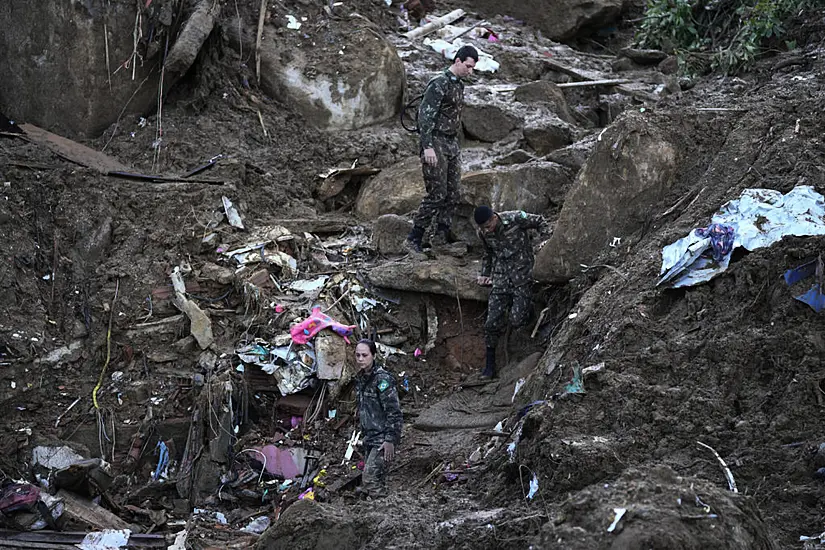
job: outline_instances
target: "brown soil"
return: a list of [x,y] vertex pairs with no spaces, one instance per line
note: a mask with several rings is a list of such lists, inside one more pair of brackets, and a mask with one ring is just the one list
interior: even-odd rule
[[[369,230],[347,217],[352,201],[338,201],[334,212],[313,197],[319,171],[353,162],[383,168],[415,153],[415,140],[394,122],[365,131],[331,134],[309,130],[289,108],[243,84],[250,79],[249,58],[241,59],[215,34],[193,69],[145,122],[123,119],[90,145],[145,173],[182,174],[220,153],[227,157],[202,177],[226,183],[149,183],[114,179],[75,165],[29,142],[1,137],[0,181],[8,182],[0,202],[0,236],[8,259],[0,267],[0,360],[0,472],[6,478],[32,480],[31,448],[38,444],[70,441],[90,456],[106,456],[117,473],[108,504],[128,521],[147,523],[124,506],[164,508],[171,519],[188,520],[191,547],[249,547],[255,538],[236,531],[258,512],[278,519],[258,548],[632,548],[792,548],[801,536],[822,532],[825,488],[812,474],[825,464],[820,453],[825,348],[819,315],[792,299],[781,272],[818,256],[825,239],[791,238],[769,248],[736,256],[728,272],[708,284],[680,291],[655,288],[662,247],[702,224],[723,203],[750,186],[786,191],[802,183],[824,190],[822,55],[810,25],[799,21],[800,42],[811,56],[776,73],[770,58],[741,78],[711,77],[647,110],[664,127],[671,127],[688,161],[662,211],[688,193],[705,189],[688,209],[654,222],[593,263],[617,268],[586,272],[564,287],[536,288],[537,304],[550,312],[536,338],[515,332],[500,355],[501,378],[489,386],[471,383],[482,361],[483,304],[402,294],[400,305],[385,306],[400,323],[373,319],[371,329],[395,328],[408,355],[389,358],[388,367],[412,386],[401,398],[408,421],[386,501],[362,502],[329,487],[353,473],[340,462],[353,427],[351,394],[346,391],[325,408],[338,410],[338,419],[291,431],[268,377],[235,371],[234,347],[244,336],[270,338],[288,328],[291,315],[275,316],[263,306],[274,290],[252,301],[240,285],[202,276],[192,293],[213,314],[219,359],[214,369],[206,368],[183,320],[162,333],[132,333],[135,325],[175,315],[169,273],[184,260],[198,273],[219,260],[215,245],[201,242],[224,194],[236,204],[248,228],[268,226],[295,219],[345,219],[343,235],[356,240],[353,273],[381,259],[365,245]],[[295,489],[262,497],[227,489],[206,499],[209,508],[226,510],[232,529],[190,518],[191,508],[172,486],[146,485],[157,458],[151,451],[159,436],[172,443],[173,460],[182,459],[193,410],[204,398],[195,373],[214,381],[232,380],[246,401],[247,419],[234,442],[234,451],[288,435],[323,454],[328,479],[314,502],[298,501]],[[539,77],[525,53],[552,47],[526,27],[512,31],[513,43],[488,48],[505,65],[500,80],[515,83]],[[443,59],[423,48],[408,69],[410,89],[420,88]],[[572,366],[603,363],[604,371],[586,378],[584,395],[559,395],[572,376]],[[76,340],[83,342],[78,359],[55,369],[34,360]],[[438,345],[422,359],[411,354],[426,342],[426,302],[429,298],[439,317]],[[387,34],[397,26],[383,2],[352,3]],[[101,376],[99,399],[105,420],[115,425],[116,439],[102,442],[91,394]],[[144,454],[134,470],[124,465],[134,434],[148,426]],[[717,459],[698,440],[716,449],[733,471],[739,494],[730,492]],[[492,437],[489,426],[469,429],[470,420],[502,419],[507,437]],[[217,244],[242,245],[246,236],[222,224]],[[257,472],[260,465],[237,454],[231,463],[235,473]],[[258,3],[238,2],[245,25],[254,29]],[[749,108],[749,112],[699,113],[696,106]],[[607,63],[594,56],[569,56],[583,68]],[[323,271],[301,255],[301,277]],[[616,508],[628,509],[614,532],[607,532]],[[585,91],[576,96],[581,105],[598,103],[598,96]],[[525,499],[534,474],[540,486],[535,499]],[[315,17],[319,8],[288,4]],[[514,398],[514,386],[521,377],[528,382]],[[182,526],[165,526],[159,531],[173,534]]]

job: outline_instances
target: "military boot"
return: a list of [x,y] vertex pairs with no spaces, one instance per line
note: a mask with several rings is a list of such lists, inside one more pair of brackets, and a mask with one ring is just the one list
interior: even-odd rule
[[491,379],[495,377],[495,347],[486,347],[486,364],[484,369],[481,374],[481,378]]
[[404,251],[408,253],[411,258],[419,260],[426,259],[426,257],[423,253],[422,246],[422,241],[425,229],[418,226],[414,226],[408,235],[402,247]]
[[458,240],[451,231],[449,226],[443,223],[439,223],[434,234],[430,240],[431,248],[430,255],[445,255],[459,258],[465,256],[468,250],[467,244]]

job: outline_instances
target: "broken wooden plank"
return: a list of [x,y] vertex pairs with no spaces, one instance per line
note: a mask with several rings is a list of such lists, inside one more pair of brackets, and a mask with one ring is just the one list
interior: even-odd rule
[[74,141],[52,133],[31,124],[21,124],[19,126],[31,141],[47,148],[62,158],[88,168],[94,169],[104,174],[113,171],[128,171],[129,168],[112,157],[83,145]]
[[585,87],[608,86],[615,86],[615,85],[631,83],[632,81],[624,79],[604,79],[602,80],[591,80],[576,82],[556,84],[558,88],[576,88]]
[[359,471],[346,477],[340,479],[328,486],[328,493],[335,493],[347,489],[354,488],[361,479],[362,473]]
[[69,519],[88,525],[96,530],[110,529],[114,529],[118,530],[125,529],[135,530],[135,526],[131,525],[108,510],[90,501],[65,490],[61,488],[56,496],[64,501],[64,515]]
[[431,22],[418,28],[403,34],[408,39],[413,39],[421,37],[431,33],[445,26],[454,22],[465,15],[464,9],[457,9],[443,16],[438,18]]
[[152,182],[153,183],[196,183],[216,185],[223,185],[225,182],[221,180],[205,179],[197,179],[181,176],[168,176],[145,174],[135,173],[121,170],[119,171],[113,171],[103,172],[108,176],[123,179]]

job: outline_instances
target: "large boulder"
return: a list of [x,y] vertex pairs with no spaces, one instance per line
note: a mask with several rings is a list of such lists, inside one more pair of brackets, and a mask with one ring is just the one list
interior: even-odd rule
[[406,81],[404,66],[394,46],[363,17],[353,15],[346,21],[330,26],[311,40],[303,38],[303,31],[265,26],[261,50],[261,86],[268,94],[286,101],[301,114],[308,123],[320,129],[333,130],[359,129],[392,118],[400,112]]
[[468,262],[446,256],[441,256],[434,260],[387,263],[372,268],[366,275],[373,286],[413,292],[437,294],[455,298],[483,301],[488,301],[489,288],[478,286],[476,280],[480,270],[480,261]]
[[575,120],[569,109],[566,99],[563,92],[555,83],[545,80],[538,80],[518,86],[514,93],[514,99],[519,102],[529,105],[540,105],[549,106],[552,111],[562,120],[569,123],[574,124]]
[[462,123],[465,134],[470,138],[485,142],[495,142],[504,138],[512,131],[517,128],[520,122],[517,117],[498,106],[493,104],[467,103],[462,113]]
[[570,169],[575,173],[579,171],[592,153],[597,141],[597,135],[592,135],[566,147],[555,150],[545,157],[546,160],[560,164]]
[[525,125],[523,129],[523,133],[526,143],[539,155],[545,155],[555,150],[569,145],[575,141],[575,131],[573,127],[554,115],[548,116],[533,116]]
[[24,0],[4,0],[0,5],[0,73],[0,112],[20,122],[28,122],[67,136],[96,136],[116,121],[125,105],[125,115],[144,112],[154,105],[157,95],[159,73],[155,69],[159,57],[143,51],[143,62],[133,60],[128,67],[118,67],[132,57],[135,20],[135,4],[131,2],[93,2],[89,0],[77,0],[70,2],[32,2]]
[[580,272],[580,265],[590,263],[611,241],[613,237],[627,235],[643,227],[661,207],[661,202],[671,186],[679,159],[679,152],[666,133],[646,115],[631,113],[621,118],[604,132],[564,201],[553,235],[537,256],[534,277],[545,282],[565,282]]
[[530,163],[494,169],[469,172],[462,177],[462,202],[475,206],[482,204],[488,204],[498,211],[521,210],[533,213],[544,214],[552,207],[561,205],[572,179],[571,173],[561,165],[550,162],[530,162]]
[[381,254],[388,255],[403,253],[403,245],[405,240],[413,225],[411,221],[401,216],[394,214],[386,214],[379,217],[373,225],[372,242],[373,247]]
[[421,160],[417,157],[411,157],[385,170],[361,186],[356,203],[356,214],[363,219],[372,220],[384,214],[407,214],[417,209],[420,202],[426,193],[421,167]]
[[560,41],[589,34],[616,19],[619,15],[623,4],[623,0],[556,0],[551,3],[544,0],[477,0],[473,5],[473,9],[487,17],[498,15],[509,16],[527,21],[534,27],[540,30],[550,39]]

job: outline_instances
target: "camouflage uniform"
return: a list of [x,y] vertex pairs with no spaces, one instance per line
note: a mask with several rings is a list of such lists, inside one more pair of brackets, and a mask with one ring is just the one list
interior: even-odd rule
[[492,288],[488,304],[487,318],[485,324],[485,343],[488,348],[495,348],[505,325],[507,309],[510,308],[510,324],[515,328],[523,326],[528,322],[531,310],[531,278],[534,261],[533,247],[528,230],[535,229],[542,233],[546,233],[548,229],[546,220],[540,215],[529,214],[521,211],[498,212],[499,221],[494,231],[489,234],[479,233],[485,252],[480,276],[492,278]]
[[459,199],[460,163],[460,153],[458,139],[461,112],[464,100],[464,86],[460,79],[448,69],[430,80],[419,108],[418,121],[420,136],[420,155],[426,149],[431,148],[435,150],[438,161],[434,167],[424,163],[422,169],[427,194],[422,201],[414,220],[415,226],[427,230],[434,219],[438,225],[451,227],[452,218]]
[[400,441],[403,419],[395,380],[391,373],[376,365],[370,373],[359,372],[355,378],[355,384],[358,403],[361,430],[363,434],[365,463],[363,474],[363,489],[372,496],[386,494],[386,477],[387,471],[381,446],[385,441],[397,445]]

